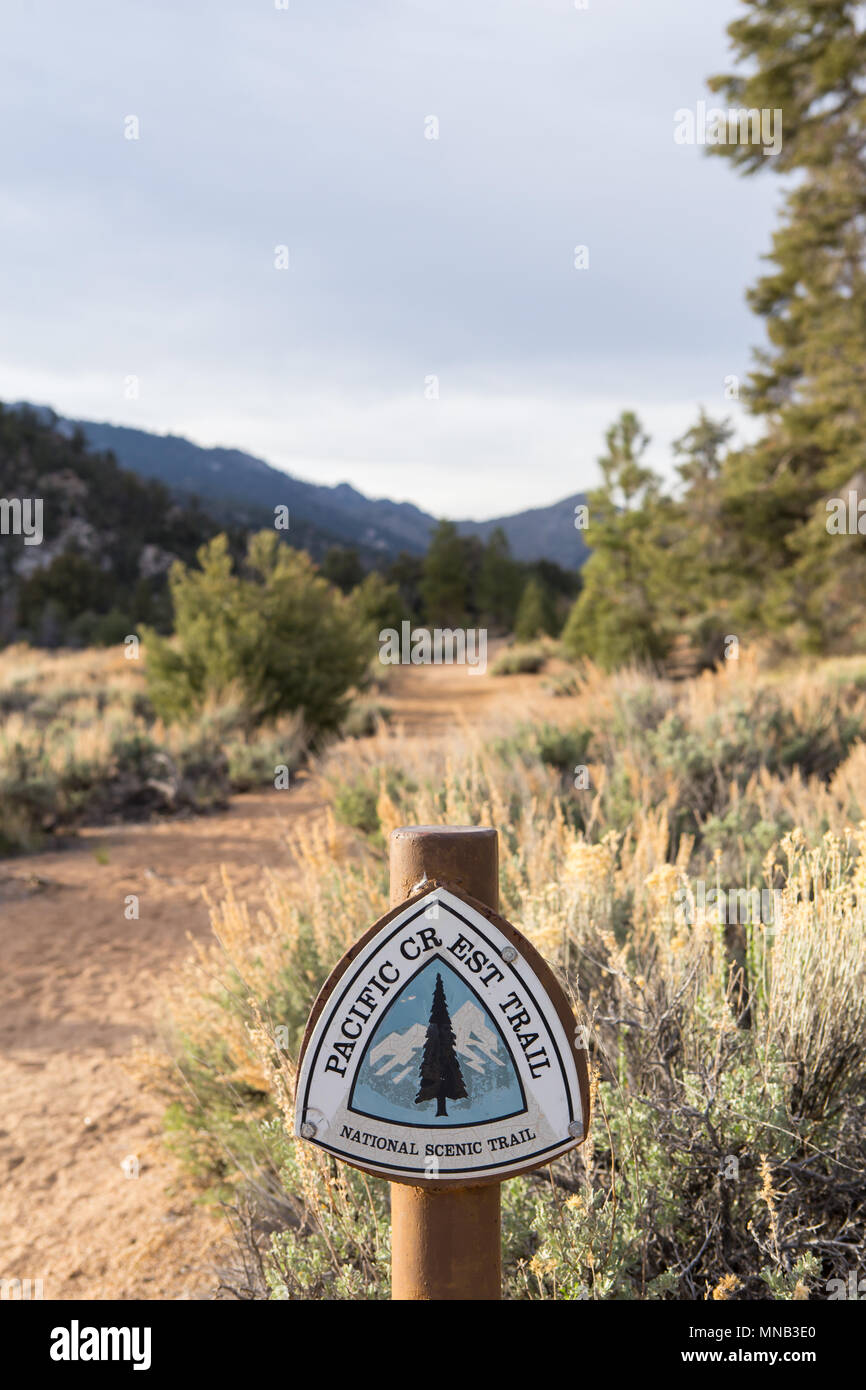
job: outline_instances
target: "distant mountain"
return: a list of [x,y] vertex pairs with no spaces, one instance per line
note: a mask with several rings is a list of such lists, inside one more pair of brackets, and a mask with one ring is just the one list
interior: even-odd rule
[[[203,508],[218,521],[245,527],[273,524],[274,507],[285,504],[290,510],[292,539],[318,557],[329,543],[356,547],[368,561],[376,557],[391,558],[401,551],[424,554],[437,519],[412,504],[369,498],[347,483],[327,487],[303,481],[246,452],[224,447],[204,448],[184,438],[93,421],[59,419],[46,407],[29,407],[63,431],[80,429],[89,447],[100,451],[111,450],[122,467],[162,483],[174,493],[198,498]],[[581,532],[574,530],[574,507],[586,499],[580,492],[551,505],[484,522],[458,521],[459,532],[486,539],[497,525],[506,531],[514,557],[522,561],[551,560],[568,570],[578,569],[587,555]]]
[[520,561],[552,560],[566,570],[578,569],[586,559],[587,551],[582,532],[575,528],[575,507],[586,502],[586,493],[576,493],[548,506],[532,509],[506,517],[483,522],[458,522],[458,530],[465,535],[474,534],[486,542],[495,527],[501,527],[506,534],[514,557]]

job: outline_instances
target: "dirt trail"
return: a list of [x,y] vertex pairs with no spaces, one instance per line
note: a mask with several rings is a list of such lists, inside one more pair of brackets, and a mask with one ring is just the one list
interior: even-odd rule
[[[240,896],[257,901],[261,866],[291,867],[285,832],[298,818],[322,815],[325,807],[312,779],[300,777],[289,796],[274,791],[239,796],[224,813],[198,818],[87,830],[70,846],[0,863],[0,1279],[41,1280],[44,1298],[209,1298],[231,1246],[224,1219],[200,1207],[161,1144],[160,1104],[139,1091],[119,1064],[135,1040],[152,1040],[161,974],[188,951],[187,935],[206,936],[210,928],[202,888],[220,897],[222,865],[228,866]],[[538,680],[468,675],[466,668],[401,668],[394,671],[386,699],[407,736],[446,736],[456,723],[482,724],[496,707],[538,703]],[[139,897],[139,920],[127,920],[124,906],[130,894]]]

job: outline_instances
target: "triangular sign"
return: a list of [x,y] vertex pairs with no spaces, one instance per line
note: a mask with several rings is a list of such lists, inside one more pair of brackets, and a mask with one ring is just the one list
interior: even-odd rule
[[527,940],[498,914],[439,885],[389,913],[359,940],[334,970],[316,1002],[303,1044],[296,1093],[296,1133],[352,1165],[397,1181],[429,1185],[498,1181],[550,1161],[583,1140],[589,1116],[585,1045],[566,998],[548,967]]

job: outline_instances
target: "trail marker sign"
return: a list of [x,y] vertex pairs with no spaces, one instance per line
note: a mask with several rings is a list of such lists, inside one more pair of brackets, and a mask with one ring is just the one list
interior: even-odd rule
[[564,992],[539,954],[515,928],[490,908],[443,885],[433,885],[393,909],[363,935],[337,965],[316,1001],[302,1046],[296,1096],[295,1132],[351,1165],[395,1182],[435,1187],[496,1182],[547,1163],[583,1141],[588,1121],[588,1080],[584,1042]]

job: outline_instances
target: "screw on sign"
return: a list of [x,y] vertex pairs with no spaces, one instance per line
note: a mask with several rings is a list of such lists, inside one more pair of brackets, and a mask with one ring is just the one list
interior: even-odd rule
[[391,1180],[392,1296],[396,1299],[499,1299],[501,1289],[500,1187],[503,1179],[547,1164],[584,1140],[590,1115],[586,1053],[569,1002],[548,966],[520,932],[498,914],[498,840],[496,830],[483,827],[406,827],[391,833],[391,910],[357,940],[331,973],[313,1007],[302,1046],[296,1093],[295,1132],[353,1167]]

